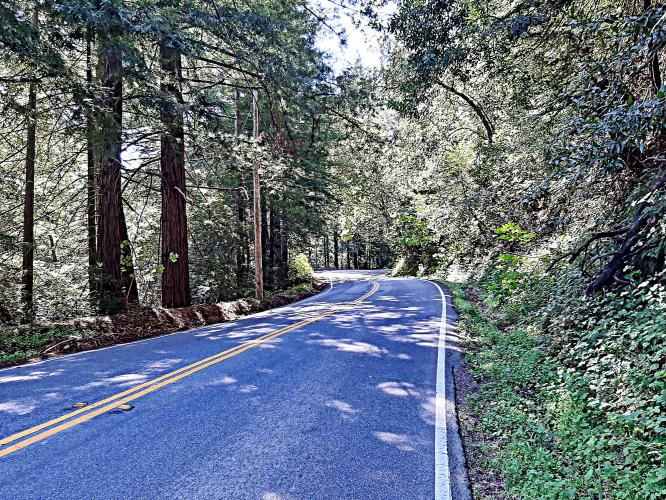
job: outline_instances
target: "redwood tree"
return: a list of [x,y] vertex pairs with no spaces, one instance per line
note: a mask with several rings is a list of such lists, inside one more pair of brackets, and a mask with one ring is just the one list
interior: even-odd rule
[[101,82],[104,93],[102,101],[105,112],[101,118],[99,140],[99,225],[98,258],[101,263],[99,283],[100,310],[107,312],[124,309],[126,305],[122,284],[121,257],[123,214],[122,207],[120,175],[121,171],[122,125],[123,101],[122,55],[119,39],[122,31],[120,17],[116,11],[111,11],[108,20],[108,27],[100,33],[100,50],[99,59],[101,71]]
[[25,165],[25,187],[23,233],[22,276],[23,293],[22,297],[25,320],[31,321],[34,315],[33,293],[34,287],[34,191],[36,146],[36,86],[32,82],[29,87],[28,98],[28,120]]
[[184,132],[182,106],[183,100],[180,85],[182,75],[180,51],[167,39],[160,43],[160,65],[162,72],[161,91],[172,98],[164,103],[161,110],[161,117],[163,129],[161,140],[161,182],[162,205],[161,228],[162,240],[161,259],[163,268],[162,279],[162,306],[167,307],[181,307],[190,305],[191,298],[189,275],[186,200],[184,149]]

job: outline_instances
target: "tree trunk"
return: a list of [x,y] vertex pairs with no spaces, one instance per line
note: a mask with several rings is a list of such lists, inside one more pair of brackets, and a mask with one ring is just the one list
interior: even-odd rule
[[289,280],[289,264],[288,241],[288,227],[286,219],[281,219],[281,234],[280,238],[281,246],[281,266],[282,270],[281,274],[283,281],[283,283],[287,284]]
[[330,266],[330,258],[329,243],[329,239],[328,234],[325,234],[323,243],[324,255],[324,266],[327,270]]
[[48,236],[51,254],[51,258],[53,263],[54,263],[58,262],[55,243],[53,237],[50,233]]
[[191,302],[191,296],[189,280],[189,268],[184,151],[184,131],[182,105],[183,101],[180,85],[182,74],[180,51],[163,41],[160,45],[160,65],[162,72],[161,91],[173,97],[173,101],[163,105],[161,115],[163,130],[161,141],[161,155],[160,159],[162,179],[161,185],[162,203],[161,229],[162,237],[162,306],[169,308],[189,306]]
[[135,305],[139,303],[138,288],[133,265],[133,259],[131,243],[129,238],[124,209],[121,197],[120,212],[120,221],[119,219],[121,242],[121,283],[126,303]]
[[121,227],[122,207],[120,178],[121,164],[123,94],[122,69],[122,58],[120,49],[117,45],[118,29],[111,27],[111,33],[104,33],[105,39],[102,43],[103,49],[100,55],[100,62],[102,70],[102,85],[104,89],[103,105],[106,111],[100,127],[100,154],[99,191],[100,189],[98,253],[101,264],[99,286],[100,308],[103,312],[113,312],[125,309],[126,305],[121,278],[121,245],[123,241]]
[[271,206],[270,209],[270,224],[269,228],[270,238],[269,252],[270,258],[270,270],[271,284],[274,289],[279,289],[281,284],[279,273],[280,273],[280,267],[279,263],[281,255],[279,245],[280,247],[280,227],[278,211],[275,207]]
[[350,253],[349,248],[349,242],[346,242],[346,266],[348,270],[351,269]]
[[269,213],[268,202],[264,196],[261,201],[261,212],[262,216],[261,221],[262,249],[263,277],[263,281],[265,289],[271,290],[272,286],[271,280],[270,259],[269,251],[270,245],[269,218]]
[[[260,166],[256,161],[253,166],[253,187],[254,219],[255,259],[255,297],[260,300],[263,299],[263,274],[261,220],[261,205],[260,182]],[[253,136],[257,141],[259,137],[258,90],[253,89],[253,104],[252,108],[253,122]]]
[[23,233],[22,272],[22,302],[25,321],[32,322],[34,318],[34,303],[33,298],[34,288],[34,190],[36,147],[36,114],[37,100],[35,84],[31,82],[28,93],[28,122],[26,142],[25,173],[25,187]]
[[[239,290],[245,287],[246,277],[246,269],[245,264],[247,247],[245,233],[245,201],[242,191],[238,189],[236,197],[236,205],[238,224],[238,239],[236,249],[236,283]],[[236,141],[239,142],[242,129],[240,103],[240,90],[236,89],[235,96],[235,110],[234,129]],[[239,182],[241,186],[244,185],[244,178],[242,170],[239,170]]]
[[[86,127],[87,129],[87,224],[88,246],[88,268],[89,290],[92,305],[94,306],[97,302],[96,293],[97,281],[96,274],[98,258],[97,251],[97,193],[96,180],[95,139],[94,121],[90,110],[88,110]],[[86,81],[89,89],[93,87],[92,38],[92,31],[87,34],[86,57]]]
[[339,267],[339,234],[336,228],[333,232],[333,236],[334,262],[334,266],[337,270]]

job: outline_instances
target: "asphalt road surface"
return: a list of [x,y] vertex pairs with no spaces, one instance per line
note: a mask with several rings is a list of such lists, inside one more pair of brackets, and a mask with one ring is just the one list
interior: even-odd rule
[[455,313],[449,304],[443,311],[442,299],[449,294],[433,282],[415,279],[390,279],[379,273],[334,272],[328,275],[333,284],[324,292],[305,301],[231,322],[4,370],[0,370],[0,499],[114,499],[217,498],[274,500],[285,499],[467,499],[468,495],[452,400],[451,370],[456,362]]

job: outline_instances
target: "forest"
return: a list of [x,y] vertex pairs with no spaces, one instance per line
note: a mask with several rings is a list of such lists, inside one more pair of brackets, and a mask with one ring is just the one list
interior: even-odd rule
[[[474,498],[666,498],[666,74],[666,5],[652,0],[324,0],[320,3],[292,0],[4,0],[0,10],[0,363],[23,361],[73,333],[56,327],[78,318],[246,300],[266,300],[290,290],[308,290],[313,269],[390,269],[393,276],[435,277],[448,283],[460,314],[467,372],[456,381],[468,388],[458,406]],[[371,69],[358,62],[337,73],[316,40],[323,30],[344,38],[334,23],[343,14],[362,20],[381,35],[381,63]]]

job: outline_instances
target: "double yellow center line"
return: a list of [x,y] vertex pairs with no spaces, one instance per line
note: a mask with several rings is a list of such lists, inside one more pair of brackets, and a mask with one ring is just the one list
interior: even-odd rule
[[[191,375],[294,330],[316,322],[343,309],[345,304],[338,304],[321,314],[298,322],[244,343],[161,376],[56,418],[4,438],[0,439],[0,458],[8,455],[65,430],[92,419],[100,415]],[[373,295],[379,287],[376,282],[372,282],[372,287],[370,291],[348,304],[355,305]],[[18,441],[28,436],[32,436],[26,439]],[[16,443],[10,446],[4,447],[12,443]]]

